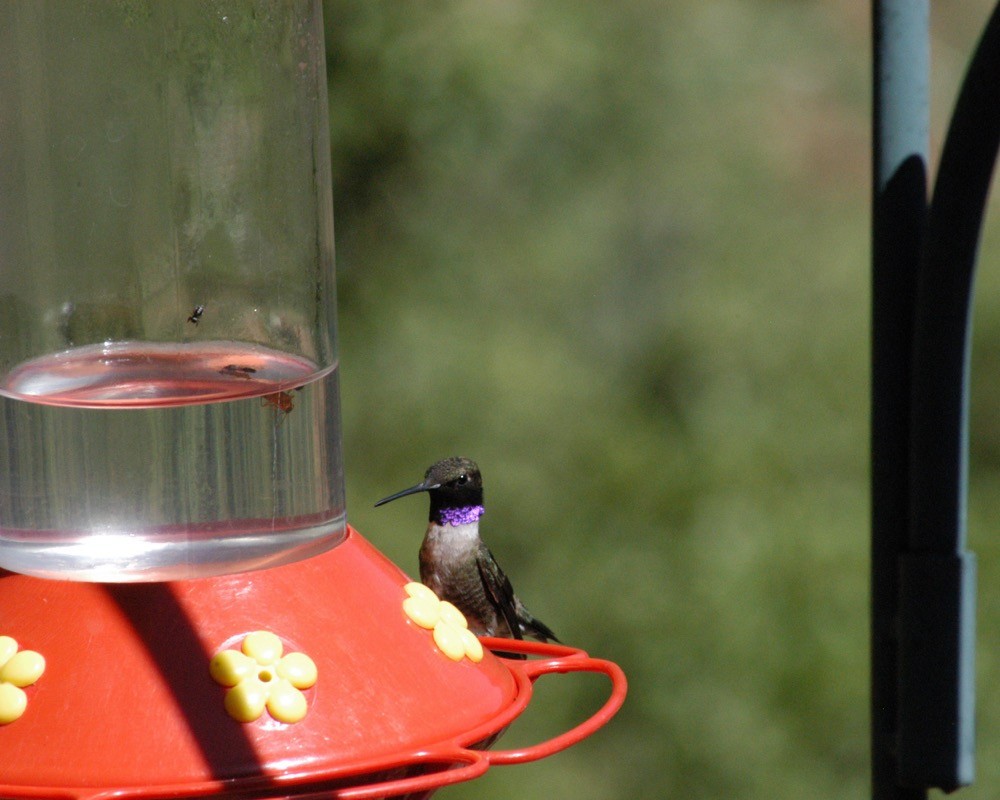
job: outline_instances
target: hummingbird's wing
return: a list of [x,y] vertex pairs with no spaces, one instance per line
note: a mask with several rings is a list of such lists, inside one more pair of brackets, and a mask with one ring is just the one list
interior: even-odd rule
[[509,627],[511,638],[522,639],[521,627],[516,612],[517,601],[511,583],[496,561],[492,554],[486,546],[482,545],[477,554],[476,563],[487,598]]

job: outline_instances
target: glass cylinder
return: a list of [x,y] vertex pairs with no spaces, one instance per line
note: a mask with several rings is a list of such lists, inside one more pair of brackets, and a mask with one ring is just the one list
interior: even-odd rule
[[93,0],[64,2],[0,3],[0,567],[42,576],[107,581],[178,579],[267,566],[315,554],[341,541],[345,530],[338,398],[332,215],[324,48],[320,1]]

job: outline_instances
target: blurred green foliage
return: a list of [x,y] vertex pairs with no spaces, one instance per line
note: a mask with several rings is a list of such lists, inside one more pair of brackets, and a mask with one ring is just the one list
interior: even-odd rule
[[[439,792],[443,798],[858,798],[868,793],[868,417],[870,32],[868,4],[844,0],[652,0],[519,2],[330,0],[326,3],[348,500],[351,523],[413,575],[427,501],[415,499],[372,510],[374,500],[417,481],[432,460],[459,453],[479,460],[488,486],[484,534],[529,606],[568,642],[621,663],[630,678],[630,696],[616,720],[583,744],[536,764],[491,770],[483,779]],[[979,784],[963,797],[994,797],[1000,786],[1000,702],[990,690],[1000,668],[991,622],[1000,612],[1000,550],[994,519],[1000,487],[1000,276],[993,275],[1000,234],[987,234],[978,306],[973,422],[972,544],[981,556]],[[988,1],[934,3],[934,153]],[[500,744],[529,743],[564,730],[604,701],[603,679],[564,675],[541,680],[533,707]]]

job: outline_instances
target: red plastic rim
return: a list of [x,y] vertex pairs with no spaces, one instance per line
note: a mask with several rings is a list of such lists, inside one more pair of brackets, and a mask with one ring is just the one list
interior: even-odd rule
[[[502,659],[517,681],[519,689],[517,700],[502,714],[486,723],[479,729],[471,731],[459,741],[443,742],[410,756],[407,763],[412,766],[423,762],[464,763],[462,767],[425,775],[380,782],[334,791],[331,796],[344,800],[366,800],[427,791],[478,777],[493,765],[507,765],[530,762],[551,756],[583,740],[605,725],[621,708],[627,693],[627,680],[619,665],[606,660],[593,658],[582,650],[563,645],[494,638],[482,638],[483,645],[494,651],[534,656],[537,660]],[[611,692],[604,704],[586,720],[569,730],[543,742],[514,750],[476,750],[463,743],[504,729],[526,708],[533,693],[533,682],[543,675],[572,673],[587,672],[604,674],[611,680]]]

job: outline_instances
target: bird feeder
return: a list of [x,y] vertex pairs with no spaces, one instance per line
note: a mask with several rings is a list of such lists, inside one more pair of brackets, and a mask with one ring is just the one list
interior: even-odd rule
[[[602,727],[624,701],[625,678],[616,665],[569,646],[474,638],[449,608],[392,564],[346,522],[340,443],[325,66],[319,3],[38,3],[0,6],[0,176],[0,649],[0,796],[13,798],[336,797],[428,797],[437,787],[475,778],[494,764],[515,764],[552,755]],[[541,744],[516,750],[489,749],[527,706],[540,676],[576,672],[600,673],[610,679],[610,697],[589,719]]]

